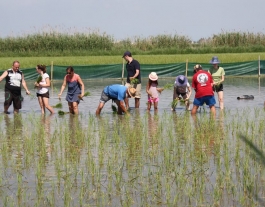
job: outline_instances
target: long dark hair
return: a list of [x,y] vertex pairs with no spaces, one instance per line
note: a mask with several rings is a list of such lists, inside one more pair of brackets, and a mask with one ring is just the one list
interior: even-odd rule
[[69,70],[71,72],[75,71],[73,70],[75,69],[71,66],[67,67],[66,70],[67,72]]
[[39,69],[44,73],[46,73],[46,66],[41,64],[39,65],[37,65],[38,70]]
[[148,89],[150,89],[152,83],[156,83],[158,86],[158,81],[156,81],[158,80],[154,81],[150,79],[149,78],[148,85]]

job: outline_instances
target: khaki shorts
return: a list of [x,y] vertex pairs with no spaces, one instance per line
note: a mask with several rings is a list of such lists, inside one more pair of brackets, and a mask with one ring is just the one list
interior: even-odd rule
[[[141,84],[142,83],[136,85],[136,93],[135,98],[141,98]],[[131,84],[126,82],[125,86],[127,87],[131,86]]]

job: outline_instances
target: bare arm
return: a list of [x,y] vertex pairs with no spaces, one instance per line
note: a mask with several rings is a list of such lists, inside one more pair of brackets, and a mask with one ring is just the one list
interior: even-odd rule
[[66,86],[66,75],[64,78],[63,84],[62,84],[60,93],[58,94],[59,98],[62,94]]
[[84,84],[81,78],[80,77],[79,75],[78,82],[81,86],[81,97],[85,96],[84,95],[84,91],[85,89]]
[[163,88],[157,88],[157,91],[160,93],[165,89]]
[[29,96],[30,92],[27,87],[26,83],[24,79],[24,74],[22,74],[22,85],[26,91],[26,95],[27,93]]
[[224,75],[222,75],[221,80],[220,82],[219,80],[219,84],[223,82],[224,80]]
[[186,100],[187,99],[189,99],[192,93],[191,87],[187,87],[188,91]]
[[119,109],[120,107],[121,111],[122,111],[127,114],[129,113],[126,109],[123,101],[121,101],[117,100],[116,102],[118,106]]
[[140,72],[139,69],[136,69],[136,72],[134,76],[129,78],[131,79],[130,80],[134,79],[135,78],[139,75]]
[[3,73],[0,77],[0,83],[5,77],[6,79],[6,77],[8,73],[6,70],[4,73],[3,71]]
[[146,93],[151,97],[152,97],[152,93],[149,92],[150,85],[149,80],[146,86]]
[[177,97],[176,88],[174,85],[173,94],[173,99],[174,101]]
[[50,87],[50,80],[48,76],[45,80],[46,84],[44,84],[41,82],[39,83],[35,82],[35,86],[40,87]]

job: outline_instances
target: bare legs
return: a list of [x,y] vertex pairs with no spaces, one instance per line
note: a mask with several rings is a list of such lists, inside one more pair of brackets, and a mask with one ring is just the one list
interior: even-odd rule
[[220,109],[224,109],[224,105],[223,96],[223,91],[220,91],[216,94],[218,94],[219,105]]
[[69,112],[72,114],[78,114],[79,113],[78,106],[78,102],[68,102]]
[[54,110],[53,109],[49,104],[49,100],[48,98],[39,96],[38,98],[39,104],[40,105],[42,114],[46,113],[45,112],[45,108],[46,108],[51,112],[49,113],[54,114]]
[[104,102],[100,102],[96,111],[96,115],[100,115],[101,111],[104,106]]
[[[212,106],[208,106],[210,107],[210,111],[212,116],[215,117],[216,112],[215,107],[213,104]],[[198,111],[199,106],[193,105],[193,107],[191,113],[192,116],[196,115],[197,109]]]
[[[157,112],[158,110],[158,102],[154,102],[153,104],[154,106],[154,111]],[[147,109],[149,111],[150,111],[152,104],[151,102],[148,102]]]
[[[135,108],[139,108],[140,104],[140,98],[135,98]],[[126,98],[124,100],[125,102],[125,106],[127,110],[129,107],[129,100],[130,99]]]

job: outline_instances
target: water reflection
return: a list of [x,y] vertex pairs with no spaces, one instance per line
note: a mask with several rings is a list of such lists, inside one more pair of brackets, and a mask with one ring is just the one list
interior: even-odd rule
[[14,155],[16,159],[16,163],[18,167],[21,167],[22,166],[24,150],[23,147],[23,142],[21,134],[22,134],[23,123],[22,120],[22,115],[18,113],[19,114],[14,114],[13,119],[8,115],[4,115],[5,124],[6,128],[6,140],[8,148],[8,157],[12,155],[13,154]]
[[84,146],[84,139],[85,135],[84,134],[85,132],[79,119],[79,116],[69,114],[69,122],[68,126],[69,128],[69,132],[68,136],[64,137],[67,139],[66,142],[67,144],[65,149],[65,153],[66,159],[72,163],[79,163],[80,161],[80,159],[81,151]]

